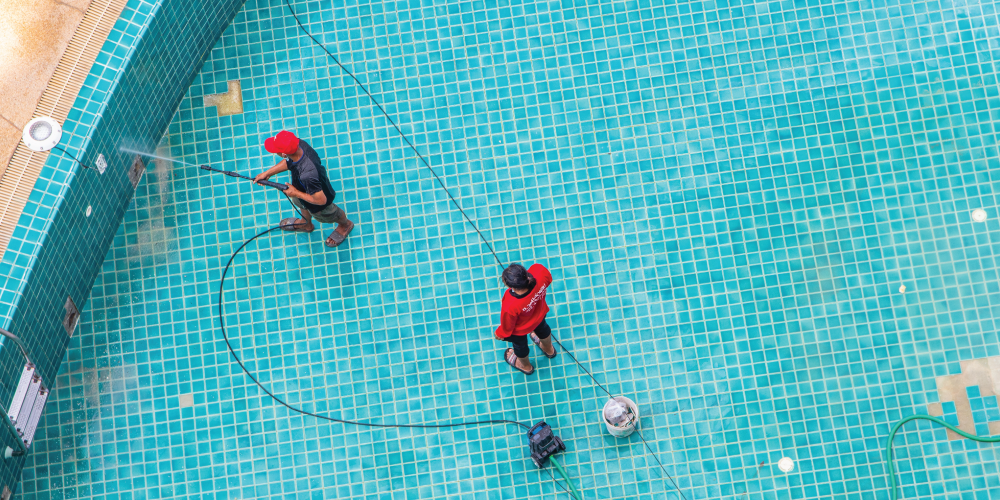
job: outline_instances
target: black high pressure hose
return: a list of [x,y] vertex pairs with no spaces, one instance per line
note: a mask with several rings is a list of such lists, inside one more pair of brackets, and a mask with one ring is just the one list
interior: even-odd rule
[[516,421],[501,419],[462,422],[447,424],[382,424],[344,420],[317,414],[294,407],[269,391],[246,367],[235,351],[226,332],[223,309],[223,290],[226,277],[234,260],[248,244],[265,235],[283,227],[279,225],[268,229],[257,234],[243,243],[230,257],[221,276],[218,297],[218,310],[220,325],[224,340],[232,356],[246,375],[263,391],[270,397],[283,406],[294,412],[328,421],[367,427],[382,428],[447,428],[494,424],[510,424],[519,426],[525,429],[530,429],[527,425]]
[[[301,414],[332,422],[375,428],[415,428],[436,429],[499,424],[520,426],[525,429],[530,429],[527,425],[516,421],[504,419],[496,419],[440,424],[382,424],[344,420],[317,414],[294,407],[269,391],[246,367],[235,351],[226,333],[223,309],[223,295],[225,279],[234,260],[248,244],[273,231],[283,229],[280,225],[261,232],[244,242],[231,256],[221,276],[218,298],[218,309],[220,325],[224,340],[230,353],[243,371],[255,384],[271,398],[291,411]],[[424,156],[416,148],[382,106],[352,72],[343,65],[336,56],[332,53],[307,30],[298,17],[288,0],[285,0],[285,4],[301,30],[338,65],[342,71],[352,78],[358,86],[378,109],[430,172],[458,210],[473,228],[491,253],[501,270],[505,267],[493,247],[474,222],[462,208]],[[551,337],[559,346],[592,380],[610,399],[614,397],[590,372],[553,334]],[[682,498],[686,498],[674,479],[666,470],[640,432],[635,428],[646,447]],[[546,470],[560,488],[569,493],[550,473]],[[297,213],[299,209],[292,203]]]

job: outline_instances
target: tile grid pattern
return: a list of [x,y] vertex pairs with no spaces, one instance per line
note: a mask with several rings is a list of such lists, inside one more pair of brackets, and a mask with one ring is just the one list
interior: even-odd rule
[[[998,355],[994,324],[997,154],[991,126],[999,104],[989,42],[999,37],[993,3],[956,8],[924,2],[865,9],[858,5],[678,5],[521,3],[492,9],[478,4],[356,3],[296,2],[314,31],[378,94],[507,259],[544,262],[557,273],[552,320],[557,333],[613,389],[641,402],[647,434],[690,498],[738,497],[749,487],[749,498],[864,498],[884,494],[883,443],[890,424],[935,402],[934,377],[958,372],[962,360]],[[281,128],[292,128],[329,157],[342,205],[361,222],[346,249],[325,251],[319,234],[270,236],[246,251],[226,295],[226,320],[248,365],[289,402],[351,418],[431,422],[489,414],[550,421],[571,447],[564,460],[590,497],[674,497],[637,441],[616,442],[596,422],[600,394],[567,359],[540,360],[538,377],[525,381],[499,366],[490,330],[496,315],[495,270],[479,242],[411,154],[364,99],[300,33],[279,2],[249,1],[220,40],[170,125],[164,149],[176,157],[251,172],[261,167],[260,139]],[[219,342],[213,309],[220,268],[240,241],[290,213],[277,194],[175,165],[157,164],[138,193],[97,280],[82,334],[72,347],[48,427],[24,483],[31,498],[100,496],[294,498],[557,498],[563,495],[528,465],[516,432],[490,428],[451,433],[357,430],[289,416],[248,385]],[[920,427],[900,435],[897,445],[905,498],[956,498],[969,492],[1000,499],[990,479],[994,448],[947,440],[943,431]],[[234,79],[243,81],[245,115],[219,118],[200,101]],[[980,427],[997,403],[970,393]],[[796,459],[796,471],[782,475],[774,465],[783,454]],[[968,212],[983,206],[992,216],[973,225]],[[177,395],[194,392],[195,408],[179,408]]]
[[[57,214],[64,208],[69,191],[81,169],[76,163],[60,154],[50,154],[38,178],[21,215],[16,229],[0,262],[0,325],[26,338],[32,334],[25,335],[14,320],[19,305],[27,302],[30,308],[33,301],[24,297],[33,271],[38,264],[42,250],[55,224]],[[150,4],[138,0],[128,4],[106,40],[99,59],[95,62],[63,126],[62,146],[78,157],[87,148],[99,123],[102,109],[113,93],[123,71],[122,64],[134,50],[138,39],[137,34],[152,10]],[[0,351],[0,401],[9,402],[25,361],[15,347]],[[42,345],[32,349],[33,359],[57,367],[64,350],[56,333],[53,341],[43,340]],[[24,458],[14,458],[0,463],[0,482],[16,493]],[[94,219],[101,219],[105,226],[112,227],[118,222],[98,214]],[[12,445],[11,436],[4,430],[2,440],[3,446]],[[58,288],[48,282],[47,289]],[[60,332],[52,327],[48,332]]]
[[[0,324],[8,328],[26,284],[57,213],[73,180],[82,170],[75,161],[55,150],[50,155],[36,183],[18,223],[18,228],[0,262]],[[77,156],[86,151],[104,108],[124,72],[124,66],[141,39],[137,36],[148,20],[154,4],[135,0],[129,3],[109,35],[98,59],[93,66],[89,77],[84,84],[63,127],[62,147]]]
[[[106,155],[109,169],[103,174],[84,170],[52,154],[36,185],[13,241],[4,258],[6,270],[0,301],[5,305],[3,324],[23,340],[46,385],[52,386],[70,340],[62,326],[66,296],[82,307],[87,301],[89,292],[134,192],[126,174],[133,158],[117,150],[122,145],[137,147],[156,144],[207,52],[239,6],[236,1],[214,2],[209,7],[195,2],[146,2],[138,0],[129,2],[109,36],[64,126],[68,133],[62,144],[88,164],[93,164],[99,153]],[[0,401],[9,401],[25,361],[17,349],[4,349],[0,354]],[[14,488],[24,458],[4,462],[0,479]],[[178,23],[199,27],[191,36],[180,38],[168,36]]]

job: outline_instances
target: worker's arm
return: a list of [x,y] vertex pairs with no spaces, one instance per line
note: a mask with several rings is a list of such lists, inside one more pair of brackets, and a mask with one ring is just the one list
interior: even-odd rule
[[288,170],[287,164],[285,160],[280,160],[276,165],[261,173],[256,176],[253,181],[255,183],[262,180],[268,180],[272,176],[278,173],[284,172]]
[[325,193],[321,190],[320,190],[313,194],[307,194],[297,189],[290,183],[285,184],[289,187],[284,192],[286,195],[298,198],[306,202],[314,205],[321,206],[325,204],[327,200]]
[[494,334],[497,339],[505,339],[513,335],[515,330],[517,317],[511,314],[501,312],[501,320],[500,325],[496,330]]

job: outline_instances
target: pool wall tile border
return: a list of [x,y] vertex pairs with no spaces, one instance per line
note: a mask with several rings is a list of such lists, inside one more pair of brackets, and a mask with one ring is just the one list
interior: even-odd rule
[[[47,116],[65,125],[69,114],[79,97],[89,74],[116,23],[121,19],[121,15],[128,0],[92,0],[67,46],[33,111],[35,117]],[[17,145],[9,160],[0,171],[0,256],[4,253],[17,226],[29,197],[51,152],[33,152],[22,142]],[[71,147],[67,141],[62,147]]]
[[[126,174],[134,156],[118,151],[122,145],[138,150],[152,150],[167,127],[179,103],[216,40],[243,2],[236,0],[220,2],[182,0],[129,0],[108,36],[65,121],[63,147],[91,166],[101,153],[107,158],[108,167],[104,174],[84,169],[59,153],[48,155],[0,263],[0,325],[21,337],[45,381],[54,380],[69,340],[62,326],[65,300],[69,296],[83,310],[93,283],[134,192]],[[9,400],[24,359],[13,349],[1,349],[0,354],[0,405]],[[17,458],[0,463],[0,482],[14,488],[25,459]]]

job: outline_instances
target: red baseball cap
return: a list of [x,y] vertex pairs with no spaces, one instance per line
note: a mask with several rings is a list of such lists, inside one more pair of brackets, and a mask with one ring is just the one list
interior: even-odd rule
[[264,145],[265,149],[270,153],[277,154],[292,155],[297,151],[300,141],[293,133],[286,131],[280,131],[275,137],[266,139]]

